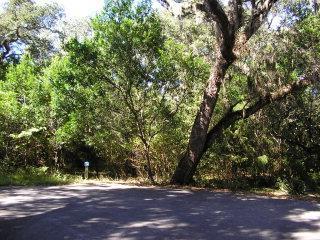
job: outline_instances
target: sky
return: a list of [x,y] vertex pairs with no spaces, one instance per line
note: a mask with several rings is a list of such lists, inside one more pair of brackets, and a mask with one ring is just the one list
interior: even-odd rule
[[67,17],[73,18],[76,17],[86,17],[95,15],[98,12],[102,10],[104,4],[104,0],[37,0],[39,3],[44,2],[56,2],[64,8]]

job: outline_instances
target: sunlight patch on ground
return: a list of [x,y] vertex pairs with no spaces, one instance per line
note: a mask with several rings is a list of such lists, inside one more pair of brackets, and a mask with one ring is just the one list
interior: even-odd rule
[[274,240],[278,239],[273,235],[273,231],[271,230],[254,229],[241,229],[240,232],[246,235],[251,236],[249,235],[256,236],[261,236],[262,239]]
[[[306,212],[305,210],[301,209],[295,209],[292,213],[286,217],[286,219],[294,222],[301,223],[306,223],[311,225],[315,228],[312,231],[308,230],[302,229],[298,232],[293,233],[291,234],[291,238],[299,240],[301,239],[306,240],[319,240],[320,232],[320,211],[310,211]],[[318,206],[320,207],[319,203]]]
[[180,223],[175,223],[175,220],[173,219],[164,219],[158,220],[158,219],[155,221],[142,221],[131,223],[125,226],[125,228],[137,228],[148,227],[158,229],[166,229],[178,227],[187,227],[188,225],[189,224],[178,222]]
[[320,229],[319,229],[315,231],[302,231],[295,233],[294,232],[291,236],[292,239],[299,240],[319,240],[320,233]]

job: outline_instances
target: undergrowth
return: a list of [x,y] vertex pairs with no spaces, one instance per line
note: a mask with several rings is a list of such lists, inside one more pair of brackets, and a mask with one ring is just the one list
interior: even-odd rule
[[58,171],[51,171],[46,167],[41,167],[37,168],[33,167],[27,167],[29,168],[15,170],[15,172],[10,174],[4,173],[0,173],[0,186],[7,186],[14,185],[21,186],[44,185],[60,185],[74,183],[80,178],[78,177],[67,174],[64,174]]

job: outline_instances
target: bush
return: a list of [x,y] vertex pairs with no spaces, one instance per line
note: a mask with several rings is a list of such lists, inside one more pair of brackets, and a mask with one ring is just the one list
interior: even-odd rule
[[291,179],[290,184],[290,189],[289,193],[292,194],[304,194],[306,191],[306,185],[304,181],[300,179],[296,178],[292,178],[294,179]]
[[304,194],[306,191],[306,185],[304,181],[298,178],[293,178],[289,179],[278,179],[276,185],[277,188],[284,191],[288,192],[290,194]]
[[318,172],[313,172],[308,175],[308,186],[310,186],[310,189],[316,191],[320,191],[320,173]]
[[34,168],[36,167],[29,167],[25,169],[18,169],[15,173],[11,174],[7,174],[1,173],[0,178],[0,186],[11,185],[20,185],[24,186],[37,185],[53,185],[68,184],[74,182],[76,179],[76,177],[69,175],[63,174],[57,171],[53,172],[49,172],[48,168],[46,167]]

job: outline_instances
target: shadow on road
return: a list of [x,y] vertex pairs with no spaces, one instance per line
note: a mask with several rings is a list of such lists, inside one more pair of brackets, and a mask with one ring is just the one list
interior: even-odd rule
[[320,239],[320,206],[315,203],[291,200],[272,199],[256,196],[243,196],[230,193],[208,192],[204,191],[196,192],[191,191],[133,187],[118,185],[91,185],[83,186],[27,188],[0,189],[0,239],[141,239],[272,239]]

